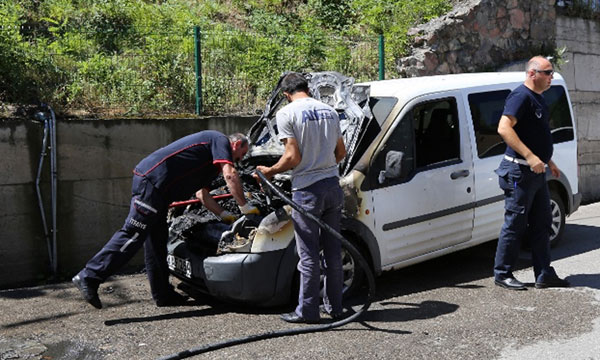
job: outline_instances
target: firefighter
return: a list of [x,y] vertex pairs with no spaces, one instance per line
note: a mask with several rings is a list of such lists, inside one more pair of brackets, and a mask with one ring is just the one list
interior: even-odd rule
[[146,270],[151,289],[152,297],[157,306],[170,306],[184,303],[188,299],[175,291],[169,281],[167,259],[167,241],[168,237],[167,214],[169,204],[174,201],[189,199],[195,193],[207,208],[219,216],[226,222],[235,222],[236,216],[220,207],[205,188],[221,173],[242,214],[258,214],[260,210],[246,202],[239,176],[234,166],[248,152],[248,140],[243,134],[233,134],[228,137],[218,131],[208,130],[186,136],[154,152],[142,160],[133,171],[132,195],[129,213],[122,228],[118,230],[99,252],[87,262],[85,266],[72,280],[88,303],[99,309],[103,307],[98,296],[98,286],[129,261],[140,248],[144,246]]

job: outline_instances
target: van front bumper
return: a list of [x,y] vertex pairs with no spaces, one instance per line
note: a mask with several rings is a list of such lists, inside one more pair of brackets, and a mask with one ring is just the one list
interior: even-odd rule
[[216,256],[202,257],[187,251],[183,255],[181,246],[174,254],[188,263],[187,271],[171,268],[171,272],[178,278],[198,290],[220,299],[235,302],[242,302],[246,304],[260,306],[276,306],[289,302],[294,273],[298,260],[293,244],[284,249],[261,253],[229,253]]

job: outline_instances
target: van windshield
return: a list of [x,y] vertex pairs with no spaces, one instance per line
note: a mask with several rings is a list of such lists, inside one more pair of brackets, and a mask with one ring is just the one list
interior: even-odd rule
[[398,100],[394,97],[369,97],[369,107],[373,116],[370,118],[365,118],[360,130],[354,133],[356,140],[356,146],[351,154],[347,157],[346,162],[343,166],[343,175],[347,174],[355,165],[369,146],[379,134],[383,124],[388,117]]

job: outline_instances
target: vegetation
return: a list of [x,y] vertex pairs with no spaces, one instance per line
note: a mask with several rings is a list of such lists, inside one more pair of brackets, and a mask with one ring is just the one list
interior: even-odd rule
[[600,5],[597,1],[593,0],[572,0],[570,1],[563,1],[562,7],[559,7],[564,15],[573,17],[577,17],[587,19],[600,20]]
[[94,114],[133,115],[159,113],[194,113],[195,107],[194,25],[201,29],[203,102],[205,111],[216,112],[233,111],[246,112],[259,109],[277,78],[285,70],[306,71],[335,70],[363,79],[376,79],[378,62],[378,34],[386,37],[386,74],[394,75],[394,60],[404,54],[409,40],[406,34],[408,28],[445,13],[451,8],[451,1],[443,0],[259,0],[1,0],[0,5],[0,103],[30,103],[47,102],[63,113],[84,111]]

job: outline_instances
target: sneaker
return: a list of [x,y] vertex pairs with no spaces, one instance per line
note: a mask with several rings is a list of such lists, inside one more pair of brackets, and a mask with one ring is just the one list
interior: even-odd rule
[[535,288],[541,289],[542,288],[551,288],[570,287],[570,283],[566,280],[558,278],[560,277],[554,277],[556,278],[545,279],[544,281],[535,283]]
[[86,301],[93,306],[98,309],[102,309],[102,304],[99,298],[98,293],[98,285],[92,284],[83,278],[82,279],[78,273],[77,275],[72,278],[73,284],[78,288],[81,294]]

